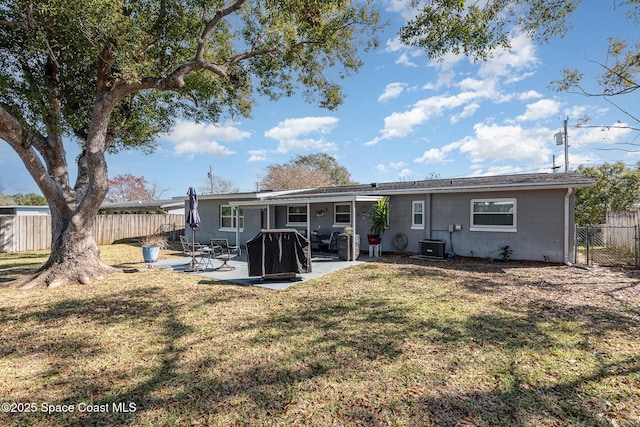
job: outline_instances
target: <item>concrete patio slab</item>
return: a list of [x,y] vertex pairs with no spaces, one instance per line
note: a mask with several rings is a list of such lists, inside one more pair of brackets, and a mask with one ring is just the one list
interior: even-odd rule
[[[295,279],[263,279],[259,277],[249,277],[246,257],[244,253],[240,256],[228,261],[227,267],[218,269],[208,268],[197,271],[191,271],[191,257],[185,257],[175,258],[144,264],[151,267],[164,268],[180,272],[185,272],[206,278],[230,282],[246,286],[254,286],[274,290],[282,290],[292,286],[299,282],[315,278],[363,263],[379,259],[370,257],[362,253],[356,261],[347,261],[339,260],[337,254],[327,253],[312,254],[312,273],[297,274]],[[217,260],[216,267],[223,263]]]

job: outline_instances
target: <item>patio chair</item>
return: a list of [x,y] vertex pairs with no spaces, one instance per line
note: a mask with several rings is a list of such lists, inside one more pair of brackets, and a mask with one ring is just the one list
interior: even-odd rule
[[210,243],[211,247],[218,247],[222,248],[223,252],[230,253],[235,252],[238,256],[241,255],[241,249],[239,245],[229,245],[228,240],[229,239],[223,239],[213,238],[215,239],[210,239]]
[[240,246],[230,246],[227,239],[217,239],[213,238],[215,239],[210,239],[210,247],[212,252],[211,257],[215,259],[223,261],[222,265],[213,269],[220,270],[224,268],[231,269],[236,269],[228,264],[228,262],[240,254]]
[[321,240],[322,245],[326,246],[329,251],[333,250],[337,250],[337,238],[340,233],[340,232],[336,231],[332,232],[329,238],[330,239],[325,239]]
[[202,249],[207,247],[199,243],[191,243],[186,236],[179,236],[184,255],[192,257],[202,257],[203,253]]

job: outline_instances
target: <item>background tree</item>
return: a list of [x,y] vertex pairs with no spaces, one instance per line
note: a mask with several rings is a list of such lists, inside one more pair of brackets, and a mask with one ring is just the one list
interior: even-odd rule
[[5,206],[14,205],[15,203],[15,201],[13,197],[9,195],[0,194],[0,206]]
[[106,198],[107,201],[112,202],[125,202],[143,200],[152,200],[153,198],[151,191],[147,188],[148,182],[142,177],[137,177],[130,174],[124,174],[122,175],[118,175],[108,180],[109,188]]
[[272,165],[268,166],[264,178],[261,179],[259,184],[261,189],[268,190],[284,190],[319,187],[333,185],[343,185],[354,184],[350,178],[350,174],[346,168],[338,164],[335,158],[325,153],[318,153],[304,156],[299,155],[283,165]]
[[346,168],[338,164],[337,160],[332,156],[325,153],[317,153],[304,156],[299,155],[291,161],[292,164],[303,165],[307,165],[314,169],[322,170],[329,177],[330,184],[335,185],[344,185],[355,184],[351,179],[350,174]]
[[43,196],[32,193],[22,194],[24,193],[19,193],[12,195],[6,195],[0,194],[0,206],[14,205],[29,206],[47,206],[47,201]]
[[16,205],[29,206],[46,206],[47,204],[46,198],[40,195],[33,193],[21,194],[23,193],[19,193],[12,196]]
[[206,183],[199,188],[200,194],[223,194],[236,193],[240,191],[233,181],[216,175],[213,172],[210,165],[210,168],[207,174],[207,178]]
[[[272,0],[130,1],[5,0],[0,8],[0,137],[14,149],[48,201],[52,218],[52,250],[48,261],[23,286],[87,283],[117,270],[103,263],[91,232],[97,212],[108,191],[108,174],[105,154],[128,149],[154,150],[157,135],[170,130],[176,117],[215,122],[223,115],[249,115],[253,90],[272,99],[293,94],[300,88],[305,99],[330,109],[342,103],[341,87],[326,76],[344,77],[359,68],[358,49],[377,43],[372,34],[377,28],[378,14],[369,1]],[[78,173],[74,182],[70,176],[64,146],[70,143],[78,143],[83,150],[76,160]]]
[[331,185],[330,177],[326,172],[310,165],[290,163],[282,165],[271,165],[267,167],[267,171],[264,177],[260,181],[260,188],[263,190],[285,190],[320,187]]
[[595,224],[605,224],[607,212],[623,211],[640,208],[640,163],[637,164],[635,169],[630,168],[621,162],[617,162],[613,164],[607,163],[600,166],[585,167],[581,166],[576,169],[578,173],[596,180],[596,186],[591,188],[581,188],[576,190],[575,201],[576,207],[575,220],[578,225]]

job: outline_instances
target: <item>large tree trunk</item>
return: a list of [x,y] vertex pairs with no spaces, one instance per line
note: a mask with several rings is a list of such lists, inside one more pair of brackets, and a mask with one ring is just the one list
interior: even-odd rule
[[94,239],[91,231],[95,218],[95,212],[86,210],[81,212],[76,212],[71,215],[60,214],[60,210],[67,210],[52,207],[52,232],[51,253],[47,262],[33,275],[16,283],[19,287],[26,289],[38,286],[56,287],[66,284],[89,284],[119,270],[103,263],[100,257],[100,250]]
[[107,167],[104,156],[108,114],[104,113],[99,117],[97,128],[102,131],[93,132],[85,150],[77,159],[78,175],[76,183],[72,188],[69,184],[66,159],[61,137],[46,137],[32,133],[27,129],[21,127],[19,122],[0,106],[0,137],[8,142],[18,154],[47,199],[51,211],[52,225],[51,253],[47,262],[32,276],[16,282],[17,287],[28,288],[43,285],[50,287],[55,287],[65,284],[88,284],[118,270],[103,263],[100,257],[100,251],[91,233],[97,212],[108,190]]

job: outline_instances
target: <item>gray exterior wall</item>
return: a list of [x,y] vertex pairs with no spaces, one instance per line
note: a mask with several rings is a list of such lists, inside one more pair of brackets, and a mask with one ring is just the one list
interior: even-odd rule
[[[499,258],[500,248],[509,245],[513,252],[512,259],[564,262],[564,201],[567,189],[554,190],[519,191],[436,194],[422,194],[395,196],[390,197],[390,227],[383,236],[382,247],[383,251],[397,251],[393,244],[393,236],[400,231],[408,236],[408,245],[405,251],[419,253],[419,240],[434,239],[446,241],[445,250],[454,252],[462,256]],[[517,202],[517,232],[471,231],[471,199],[494,199],[496,198],[515,198]],[[411,230],[412,201],[425,201],[425,230]],[[570,220],[569,233],[570,253],[572,249],[574,204],[572,195],[570,199]],[[449,233],[449,225],[461,224],[462,230]]]
[[[220,206],[229,204],[228,200],[200,199],[198,206],[201,222],[200,226],[195,230],[195,240],[200,243],[208,245],[211,238],[219,238],[228,239],[230,244],[236,244],[236,235],[235,230],[222,230],[220,227]],[[244,217],[244,228],[239,231],[239,245],[243,245],[260,231],[261,227],[261,208],[243,209]],[[191,236],[191,229],[187,225],[185,231],[190,240]],[[185,208],[185,214],[188,208],[188,203]]]
[[[343,232],[345,225],[334,226],[334,209],[335,203],[331,202],[321,202],[319,203],[311,203],[309,208],[311,231],[316,231],[321,234],[330,234],[333,232]],[[353,227],[353,219],[355,216],[355,224],[356,232],[360,237],[360,247],[364,250],[368,250],[367,241],[367,237],[371,224],[369,213],[373,203],[367,203],[357,202],[354,216],[352,212],[352,222],[351,226]],[[306,234],[307,229],[306,225],[301,225],[289,226],[287,223],[287,206],[277,206],[272,208],[276,212],[274,224],[272,224],[274,228],[296,228],[302,235]]]
[[[564,262],[564,214],[566,189],[550,190],[502,191],[459,193],[418,193],[410,195],[394,195],[390,197],[390,228],[384,232],[381,249],[386,252],[398,252],[393,243],[393,236],[397,233],[405,233],[409,242],[404,252],[419,253],[419,241],[425,239],[445,240],[445,251],[452,251],[461,256],[499,258],[500,247],[509,245],[512,250],[512,259]],[[471,231],[471,199],[515,198],[517,202],[517,232]],[[239,234],[239,244],[244,245],[263,228],[294,228],[306,235],[307,225],[287,225],[287,205],[244,208],[244,228]],[[220,205],[229,205],[229,200],[199,199],[199,210],[202,222],[195,234],[198,242],[208,244],[211,238],[227,238],[232,245],[236,243],[236,231],[220,229]],[[334,202],[310,203],[309,211],[311,231],[317,230],[321,234],[329,234],[334,231],[343,231],[344,225],[334,227]],[[360,237],[360,247],[363,252],[368,250],[367,234],[371,225],[369,214],[372,202],[358,202],[352,217],[356,222],[356,232]],[[424,229],[412,229],[412,201],[424,201]],[[573,194],[570,198],[569,225],[569,255],[572,251],[574,223],[574,201]],[[449,234],[449,225],[460,224],[462,229]],[[270,224],[266,224],[268,208],[270,212]],[[187,226],[186,233],[190,236],[191,231]]]

